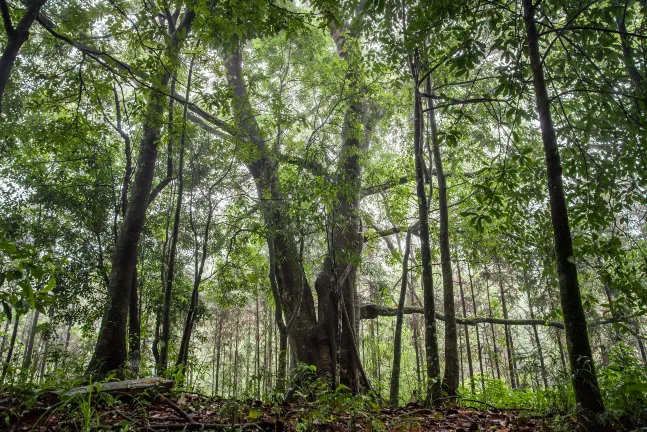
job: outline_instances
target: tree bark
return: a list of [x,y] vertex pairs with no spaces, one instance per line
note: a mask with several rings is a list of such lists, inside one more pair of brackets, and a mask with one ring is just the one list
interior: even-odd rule
[[402,330],[403,321],[404,317],[403,310],[405,304],[407,284],[409,260],[409,256],[411,247],[411,232],[407,232],[406,242],[402,264],[401,288],[399,297],[394,340],[393,363],[390,386],[390,404],[395,407],[398,407],[399,397],[400,366],[401,360]]
[[535,7],[532,0],[523,0],[524,18],[526,28],[529,57],[536,100],[536,108],[538,114],[546,160],[551,219],[553,225],[555,249],[557,264],[557,273],[559,277],[560,297],[563,314],[575,399],[578,405],[578,425],[581,430],[594,430],[602,427],[598,417],[605,411],[597,380],[588,334],[586,318],[582,303],[575,262],[566,201],[562,179],[562,171],[556,135],[550,111],[550,102],[545,83],[542,59],[540,53],[538,32],[535,23]]
[[2,101],[11,73],[19,52],[23,44],[28,40],[30,29],[33,23],[37,18],[40,10],[47,0],[34,0],[24,3],[27,8],[17,26],[13,27],[9,13],[9,8],[5,0],[0,0],[0,7],[8,40],[4,50],[0,58],[0,114],[2,111]]

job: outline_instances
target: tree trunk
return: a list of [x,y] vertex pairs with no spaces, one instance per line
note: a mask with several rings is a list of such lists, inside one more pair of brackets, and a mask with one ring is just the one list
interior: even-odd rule
[[[539,358],[541,375],[544,387],[544,389],[548,390],[548,383],[547,372],[543,356],[543,352],[537,326],[533,324],[533,331],[535,342],[537,349],[537,354]],[[534,313],[532,305],[532,301],[530,293],[530,288],[526,282],[526,285],[530,317],[530,318],[534,320]],[[524,280],[525,278],[525,269],[524,271]]]
[[[111,270],[107,304],[104,313],[95,350],[87,370],[95,379],[103,377],[111,371],[121,371],[127,359],[126,341],[127,337],[127,322],[137,248],[143,227],[149,200],[157,157],[160,131],[163,124],[164,96],[168,91],[169,72],[165,71],[160,78],[161,87],[150,90],[148,107],[143,127],[143,132],[131,196],[115,248]],[[174,58],[181,38],[186,38],[196,14],[188,8],[181,23],[173,34],[168,52]]]
[[[483,359],[483,352],[481,347],[480,334],[478,326],[476,329],[476,337],[477,347],[479,362],[479,367],[481,387],[482,392],[485,392],[484,374]],[[470,287],[471,296],[474,316],[475,318],[477,315],[477,309],[474,291],[472,274],[468,261],[467,266],[468,276]]]
[[35,339],[40,313],[38,310],[35,310],[31,326],[27,343],[23,359],[22,366],[24,376],[26,377],[28,373],[28,369],[31,367],[33,350],[34,346]]
[[[161,370],[162,374],[167,369],[169,352],[171,324],[171,305],[174,279],[175,275],[175,266],[177,254],[177,246],[179,235],[181,213],[183,197],[183,176],[184,154],[184,146],[180,146],[180,151],[177,177],[178,181],[177,197],[176,202],[171,240],[168,263],[163,307],[162,320],[160,360]],[[187,333],[186,348],[181,355],[186,355],[188,351],[188,342],[190,339],[190,331]],[[197,297],[196,287],[194,283],[194,296],[192,296],[192,305],[193,303],[193,297]]]
[[[432,274],[431,253],[429,226],[428,202],[425,187],[425,167],[423,149],[423,118],[421,97],[418,90],[419,86],[418,77],[419,62],[416,57],[411,63],[410,67],[414,83],[414,162],[416,177],[416,191],[418,207],[418,216],[420,224],[420,232],[422,275],[421,283],[423,292],[424,310],[425,334],[426,382],[426,402],[429,406],[441,397],[440,384],[440,366],[438,350],[437,329],[435,315],[435,303]],[[432,141],[436,141],[435,121],[430,116],[432,131]],[[426,82],[428,88],[431,82]]]
[[[319,374],[331,373],[330,362],[321,356],[329,352],[329,342],[326,332],[318,331],[314,300],[301,266],[297,245],[286,223],[287,218],[282,216],[283,197],[278,187],[278,164],[271,158],[266,140],[262,135],[248,98],[246,86],[242,78],[242,49],[238,46],[226,62],[227,78],[234,94],[232,105],[234,116],[237,118],[241,139],[254,144],[257,149],[256,160],[245,162],[250,173],[255,180],[258,198],[261,202],[264,221],[269,232],[268,239],[272,238],[272,244],[268,241],[268,247],[275,256],[275,265],[276,289],[281,301],[289,326],[286,323],[286,335],[280,336],[287,339],[287,331],[294,342],[297,356],[302,363],[316,365]],[[274,302],[278,303],[276,293]]]
[[[516,378],[515,364],[513,342],[510,327],[505,323],[504,328],[506,346],[510,383],[511,387],[514,389],[518,387],[518,384]],[[509,319],[505,293],[502,280],[503,276],[501,270],[499,262],[497,260],[497,266],[499,274],[499,278],[498,282],[500,291],[501,301],[503,316],[505,320]]]
[[29,39],[29,31],[33,23],[37,18],[41,8],[45,4],[47,0],[33,0],[25,3],[27,9],[16,27],[12,26],[7,4],[3,1],[2,4],[2,13],[8,40],[4,50],[0,59],[0,114],[2,111],[2,102],[4,93],[10,77],[11,71],[14,65],[21,47]]
[[11,321],[8,317],[5,324],[4,333],[2,338],[2,342],[0,346],[0,359],[4,352],[4,351],[8,335],[9,328]]
[[12,335],[10,341],[9,348],[4,365],[3,366],[2,375],[0,378],[0,382],[4,381],[7,371],[10,366],[12,358],[16,340],[18,329],[20,319],[20,315],[16,313],[15,321],[13,330]]
[[220,365],[221,357],[222,335],[222,322],[224,318],[222,315],[219,319],[218,330],[218,335],[216,355],[215,378],[215,386],[214,395],[218,394],[219,388],[219,383]]
[[[466,349],[467,355],[469,375],[470,387],[473,394],[475,393],[475,387],[473,375],[474,375],[473,367],[471,345],[470,347],[469,330],[467,324],[464,324],[464,329]],[[463,314],[463,318],[467,318],[466,304],[463,289],[463,284],[461,276],[460,267],[457,260],[457,271],[459,283],[459,288],[461,300]],[[478,333],[478,326],[477,331]]]
[[141,331],[139,301],[139,292],[138,281],[137,262],[135,262],[129,303],[129,325],[128,330],[129,352],[129,369],[136,377],[139,373],[139,367],[141,359],[141,343],[140,339]]
[[439,241],[443,287],[443,298],[445,321],[445,371],[443,379],[443,390],[447,392],[447,396],[455,396],[457,393],[459,377],[458,362],[457,330],[455,316],[455,304],[449,240],[448,212],[446,179],[444,173],[439,144],[436,135],[435,113],[432,104],[432,99],[428,98],[430,106],[432,138],[432,145],[438,185],[439,220]]
[[[501,375],[499,363],[499,358],[496,340],[496,335],[493,322],[490,325],[491,329],[493,344],[494,356],[494,360],[497,380],[501,378]],[[486,280],[486,290],[488,306],[489,317],[491,318],[493,317],[491,305],[489,286],[489,282],[490,281]]]
[[398,312],[396,320],[396,324],[394,340],[393,363],[390,386],[390,404],[395,407],[398,407],[399,397],[400,365],[401,362],[402,326],[404,318],[403,310],[406,298],[406,293],[409,261],[409,257],[411,246],[411,231],[407,232],[402,268],[401,287],[398,305]]
[[[192,218],[191,219],[192,230],[194,231],[194,238],[196,243],[195,258],[194,282],[190,305],[183,331],[176,365],[186,369],[188,362],[189,346],[195,321],[199,299],[199,290],[208,253],[208,242],[213,212],[213,204],[209,198],[208,207],[208,213],[204,231],[202,248],[200,262],[199,266],[197,259],[198,245]],[[186,124],[188,109],[188,103],[190,96],[191,83],[195,56],[193,56],[191,60],[188,73],[185,97],[186,104],[184,105],[183,114],[182,136],[180,142],[180,153],[177,176],[178,178],[178,204],[176,212],[176,220],[179,220],[179,213],[181,205],[182,196],[184,161],[184,157],[186,141]],[[173,234],[177,237],[177,232]],[[171,270],[169,267],[169,277]]]
[[550,210],[554,233],[555,250],[557,261],[557,273],[559,277],[560,297],[564,319],[565,331],[571,369],[572,382],[578,409],[578,424],[581,430],[594,430],[600,427],[598,416],[605,411],[599,388],[589,341],[585,312],[582,303],[575,262],[567,208],[562,179],[562,171],[557,140],[550,110],[550,101],[546,88],[539,44],[539,36],[535,23],[535,12],[532,0],[523,0],[525,26],[526,26],[529,57],[536,99],[536,104],[546,158],[547,176],[550,201]]

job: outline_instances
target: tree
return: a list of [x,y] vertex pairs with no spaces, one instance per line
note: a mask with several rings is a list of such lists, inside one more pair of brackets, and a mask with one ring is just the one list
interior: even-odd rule
[[564,190],[557,138],[551,116],[550,101],[546,87],[539,45],[539,36],[535,22],[535,7],[530,0],[524,0],[523,4],[529,56],[532,73],[532,79],[536,100],[536,105],[546,158],[547,176],[551,216],[554,234],[555,250],[559,280],[561,306],[564,312],[567,347],[569,355],[573,386],[578,407],[578,423],[583,430],[589,430],[598,426],[601,420],[596,417],[604,412],[604,406],[601,397],[589,342],[586,319],[582,303],[568,217],[568,211]]

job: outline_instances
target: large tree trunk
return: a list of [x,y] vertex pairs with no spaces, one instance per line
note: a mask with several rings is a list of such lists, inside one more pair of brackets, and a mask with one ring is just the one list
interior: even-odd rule
[[4,50],[0,59],[0,112],[2,112],[2,101],[5,90],[10,77],[11,71],[14,65],[21,47],[29,39],[29,31],[33,23],[38,16],[40,10],[47,0],[33,0],[24,3],[27,9],[16,27],[13,27],[9,13],[9,9],[6,0],[0,0],[0,7],[8,39]]
[[[170,75],[167,70],[160,78],[160,88],[150,89],[148,110],[143,127],[143,132],[137,164],[137,169],[132,186],[131,198],[120,231],[113,258],[108,291],[108,299],[95,349],[87,371],[96,378],[102,377],[111,371],[121,371],[127,359],[126,341],[127,337],[127,322],[138,243],[143,227],[151,190],[158,150],[160,129],[164,123],[162,118],[165,94],[167,94]],[[189,33],[195,14],[190,8],[185,14],[182,22],[172,37],[169,53],[175,57],[180,40],[180,33],[184,36]]]
[[546,159],[547,175],[551,217],[554,233],[554,239],[561,300],[575,399],[578,405],[578,424],[582,430],[596,430],[600,428],[598,416],[605,411],[597,380],[589,339],[585,314],[582,304],[574,256],[565,195],[562,180],[562,171],[556,135],[550,111],[550,102],[545,83],[542,59],[540,53],[538,32],[535,23],[535,12],[532,0],[523,0],[525,27],[526,25],[528,49],[537,109]]
[[402,328],[404,317],[403,310],[406,298],[406,292],[408,281],[407,279],[408,275],[409,257],[411,246],[411,231],[407,232],[406,241],[402,266],[401,289],[398,304],[398,308],[394,340],[393,363],[390,386],[390,404],[395,407],[398,407],[399,393],[400,372],[401,354]]
[[240,139],[249,142],[257,148],[257,158],[252,161],[244,161],[256,183],[257,194],[262,205],[263,217],[268,230],[268,245],[275,258],[275,272],[278,295],[277,302],[281,302],[286,319],[286,332],[293,341],[298,360],[306,364],[316,365],[320,375],[332,374],[328,334],[318,327],[313,296],[302,269],[296,242],[286,223],[286,218],[282,216],[283,197],[277,187],[278,177],[278,165],[271,157],[266,140],[262,135],[248,98],[246,86],[242,78],[242,48],[237,47],[226,63],[228,81],[234,92],[232,107],[241,133]]

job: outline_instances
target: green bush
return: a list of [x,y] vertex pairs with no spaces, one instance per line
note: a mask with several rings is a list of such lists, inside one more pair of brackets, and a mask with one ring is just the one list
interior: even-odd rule
[[600,368],[598,372],[598,377],[600,388],[608,415],[635,424],[647,424],[647,366],[636,357],[632,347],[620,342],[614,346],[610,353],[609,366]]

